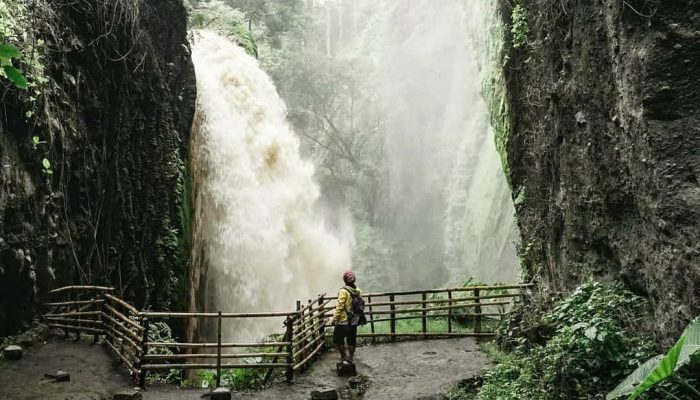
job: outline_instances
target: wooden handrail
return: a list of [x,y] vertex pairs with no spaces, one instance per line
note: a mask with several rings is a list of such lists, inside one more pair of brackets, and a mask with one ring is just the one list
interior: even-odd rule
[[[84,291],[94,298],[81,301],[80,292],[65,297],[63,301],[44,303],[53,310],[43,315],[51,326],[69,331],[94,333],[96,338],[100,335],[106,335],[106,342],[110,349],[133,375],[138,375],[140,384],[145,386],[145,374],[150,370],[178,368],[183,369],[216,369],[218,381],[221,369],[244,368],[266,368],[269,376],[273,368],[286,368],[286,377],[290,381],[294,371],[303,370],[324,347],[329,332],[325,330],[331,311],[336,307],[330,304],[338,297],[320,295],[303,306],[298,301],[296,311],[280,312],[226,313],[222,312],[172,312],[142,311],[112,293],[113,288],[101,286],[75,286],[53,289],[50,294]],[[399,338],[491,337],[496,333],[481,331],[482,318],[505,315],[503,306],[513,303],[512,299],[520,298],[532,284],[467,287],[368,293],[363,295],[368,299],[366,315],[370,318],[371,333],[358,332],[358,337],[384,337],[394,341]],[[154,318],[217,318],[218,342],[163,342],[147,341],[148,321]],[[221,327],[223,318],[225,319],[286,317],[286,340],[256,343],[222,342]],[[147,354],[153,348],[216,349],[207,353],[161,354]],[[453,332],[452,319],[465,317],[474,318],[474,332]],[[420,332],[397,332],[397,320],[421,319]],[[448,318],[447,332],[429,332],[429,319]],[[256,348],[275,347],[275,352],[251,351],[240,353],[222,353],[223,348]],[[223,359],[262,358],[272,362],[236,363],[222,363]],[[390,322],[390,333],[375,332],[375,323]],[[395,300],[399,296],[420,295],[420,300]],[[428,298],[428,294],[447,293],[447,298]],[[481,312],[489,306],[499,306],[499,312]],[[517,290],[512,292],[479,294],[496,290]],[[209,359],[216,362],[186,362],[198,359],[202,361]],[[475,312],[458,312],[472,307]],[[466,292],[474,293],[466,296],[454,295]],[[95,304],[97,311],[86,311]],[[376,301],[380,297],[388,298],[388,301]],[[276,362],[281,357],[287,362]],[[389,317],[371,318],[383,315]],[[185,362],[168,363],[180,360]]]
[[86,286],[74,285],[72,286],[67,286],[51,290],[46,293],[51,294],[52,294],[61,292],[69,290],[89,290],[106,291],[110,291],[115,289],[111,287],[97,286]]

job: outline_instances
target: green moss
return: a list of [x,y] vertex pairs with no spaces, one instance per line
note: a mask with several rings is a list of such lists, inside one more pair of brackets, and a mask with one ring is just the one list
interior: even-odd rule
[[[504,63],[505,54],[503,50],[504,37],[503,32],[504,27],[498,20],[497,15],[488,15],[487,19],[486,34],[483,40],[484,64],[481,69],[481,93],[487,104],[490,117],[490,123],[494,132],[495,143],[508,184],[512,188],[511,172],[509,167],[507,150],[510,134],[509,111],[506,87],[502,67]],[[495,13],[495,9],[491,9],[490,13]]]

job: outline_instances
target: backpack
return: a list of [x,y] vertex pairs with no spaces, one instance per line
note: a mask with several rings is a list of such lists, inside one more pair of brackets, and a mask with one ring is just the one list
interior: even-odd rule
[[344,288],[350,295],[352,300],[350,310],[346,310],[348,317],[348,324],[357,325],[365,325],[367,321],[364,311],[365,304],[364,299],[360,296],[353,294],[353,292],[344,287]]

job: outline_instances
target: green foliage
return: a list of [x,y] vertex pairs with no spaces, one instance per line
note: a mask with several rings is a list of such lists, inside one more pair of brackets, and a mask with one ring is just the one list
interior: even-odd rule
[[[641,365],[631,374],[626,378],[612,391],[605,398],[609,400],[615,399],[621,396],[629,395],[628,400],[634,400],[652,387],[669,378],[678,372],[695,358],[700,357],[700,316],[690,323],[674,346],[663,356],[659,355],[647,361]],[[696,390],[695,394],[700,395]]]
[[481,400],[536,399],[583,399],[594,398],[612,386],[650,354],[651,346],[649,341],[636,335],[636,320],[643,314],[644,301],[618,285],[606,285],[599,283],[585,283],[565,299],[557,303],[553,309],[542,318],[542,323],[551,325],[554,331],[552,337],[543,345],[532,344],[523,338],[512,338],[518,344],[512,352],[501,356],[498,365],[487,370],[484,384],[476,398]]
[[[151,342],[176,343],[172,336],[172,329],[166,322],[162,321],[150,322],[147,338]],[[181,369],[171,369],[166,372],[150,372],[147,377],[148,383],[152,384],[157,383],[175,383],[178,381],[182,371]],[[171,349],[167,347],[161,347],[149,346],[148,350],[148,354],[153,354],[172,355],[173,353]]]
[[230,32],[234,37],[237,43],[241,46],[251,55],[257,57],[258,53],[257,45],[251,33],[244,25],[240,24],[235,24],[230,28]]
[[22,57],[21,52],[15,47],[11,45],[6,45],[0,44],[0,66],[2,67],[0,76],[4,76],[14,84],[18,88],[23,89],[27,89],[27,81],[20,71],[12,66],[12,58],[19,59]]
[[511,20],[512,46],[517,49],[526,46],[528,42],[529,29],[528,22],[528,13],[526,8],[519,2],[512,8]]
[[41,1],[32,2],[32,7],[28,6],[29,1],[0,0],[0,76],[11,82],[13,86],[23,90],[20,98],[31,108],[26,113],[27,118],[33,117],[37,107],[36,103],[48,81],[43,62],[45,47],[44,41],[36,38],[39,34],[36,26],[32,24],[32,13],[40,13],[44,11],[45,3]]
[[189,13],[189,24],[191,28],[213,30],[229,38],[234,41],[242,47],[251,55],[257,57],[258,55],[258,48],[252,32],[246,27],[245,14],[239,10],[235,9],[223,2],[214,0],[216,1],[203,1],[196,3]]
[[51,168],[51,164],[49,160],[45,158],[43,158],[42,163],[43,171],[44,173],[49,175],[53,174],[53,172]]

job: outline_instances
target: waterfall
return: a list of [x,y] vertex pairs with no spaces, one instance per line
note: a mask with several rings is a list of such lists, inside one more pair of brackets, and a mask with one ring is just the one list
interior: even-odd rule
[[[297,299],[309,299],[320,293],[337,290],[342,270],[350,268],[350,244],[341,235],[330,232],[315,207],[320,190],[313,180],[314,168],[309,162],[301,159],[299,152],[299,140],[286,121],[286,108],[269,76],[259,67],[258,62],[240,47],[215,33],[202,31],[193,33],[192,55],[197,77],[197,107],[191,140],[191,168],[194,190],[193,269],[200,269],[201,281],[192,283],[201,298],[201,304],[206,311],[245,312],[274,311],[291,311]],[[225,340],[257,340],[268,334],[281,332],[280,320],[228,320],[223,326]]]

